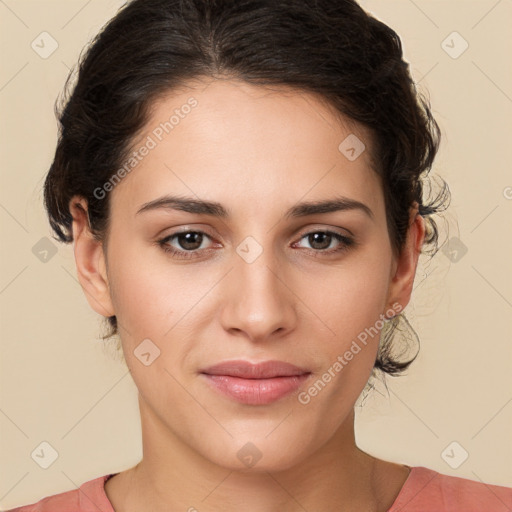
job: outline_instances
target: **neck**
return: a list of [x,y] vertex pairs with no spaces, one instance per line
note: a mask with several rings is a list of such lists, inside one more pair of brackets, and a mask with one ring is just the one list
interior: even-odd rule
[[[111,499],[116,511],[151,510],[155,512],[174,510],[194,512],[210,511],[237,512],[242,508],[246,512],[302,512],[306,510],[331,510],[335,511],[364,510],[382,512],[387,510],[399,489],[384,489],[379,474],[381,467],[375,458],[360,450],[355,443],[353,410],[332,438],[314,453],[306,454],[300,464],[278,471],[258,470],[258,465],[246,470],[234,470],[217,465],[203,457],[165,427],[148,409],[147,405],[140,398],[143,438],[143,458],[136,466],[120,474],[117,485],[124,488],[117,495],[117,504]],[[106,485],[107,496],[113,499],[114,477]]]

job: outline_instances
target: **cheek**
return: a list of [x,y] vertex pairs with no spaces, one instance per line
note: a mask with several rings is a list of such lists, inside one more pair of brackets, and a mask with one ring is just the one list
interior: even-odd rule
[[344,345],[375,324],[386,310],[389,281],[389,262],[387,257],[378,255],[378,251],[367,251],[344,261],[342,266],[329,269],[324,277],[317,276],[316,280],[312,280],[305,284],[304,293],[308,287],[310,291],[305,296],[311,298],[307,301],[314,306],[315,312],[331,330],[335,332],[336,336],[332,336],[333,340],[339,340],[335,343]]
[[165,275],[165,267],[157,266],[153,260],[158,256],[155,248],[142,247],[138,244],[130,244],[128,237],[118,238],[112,242],[109,257],[109,268],[108,277],[111,290],[111,296],[120,331],[123,337],[129,336],[131,345],[139,343],[145,338],[158,339],[172,325],[175,310],[180,298],[176,293],[172,293],[175,280],[172,275]]
[[[131,267],[130,262],[126,260],[119,264],[110,277],[112,285],[112,298],[118,322],[124,325],[129,332],[136,332],[148,337],[152,332],[157,332],[154,327],[163,323],[166,316],[171,314],[173,310],[168,298],[164,300],[164,289],[162,279],[158,279],[156,275],[146,274],[143,266]],[[158,319],[158,324],[154,323]]]
[[[179,378],[177,370],[183,367],[189,345],[182,335],[180,322],[174,329],[173,327],[184,314],[187,302],[183,300],[183,282],[179,280],[179,274],[175,270],[173,275],[162,265],[150,264],[151,251],[129,250],[125,247],[122,259],[118,255],[112,254],[112,270],[109,274],[113,302],[119,327],[125,360],[140,394],[146,403],[151,404],[154,411],[162,411],[168,408],[169,402],[178,403],[183,399],[183,391],[172,376]],[[180,337],[184,343],[168,343],[174,337]]]
[[158,354],[151,366],[153,372],[140,372],[140,378],[148,380],[151,373],[151,387],[160,377],[165,383],[170,379],[165,369],[174,374],[183,372],[184,368],[190,368],[189,354],[196,349],[202,333],[216,313],[212,305],[212,289],[221,276],[207,270],[201,272],[188,265],[174,265],[167,260],[165,255],[158,254],[157,249],[137,247],[132,249],[125,246],[122,252],[122,257],[113,250],[111,259],[112,263],[109,278],[112,298],[127,363],[136,370],[140,365],[135,356],[147,348],[153,358],[153,353]]
[[[328,328],[320,341],[318,337],[310,346],[310,350],[319,349],[319,342],[324,355],[320,378],[324,382],[328,382],[324,396],[325,403],[338,403],[340,407],[355,400],[364,387],[369,378],[377,355],[381,332],[384,325],[383,316],[388,308],[386,303],[389,283],[389,271],[392,253],[386,251],[385,239],[381,246],[375,245],[359,252],[355,257],[345,259],[342,265],[329,269],[329,276],[322,279],[317,276],[317,286],[309,289],[317,290],[310,299],[315,306],[315,311]],[[314,283],[309,281],[308,286],[312,287]],[[322,389],[322,382],[317,387]]]
[[370,378],[378,350],[381,331],[384,324],[381,316],[385,311],[385,293],[387,288],[384,271],[371,276],[363,272],[357,273],[346,272],[340,273],[340,277],[345,277],[338,284],[327,287],[318,308],[321,318],[336,335],[326,330],[326,334],[320,337],[312,337],[312,342],[308,348],[311,353],[322,352],[322,366],[309,386],[298,398],[300,404],[311,414],[311,418],[322,418],[322,429],[335,430],[349,413]]

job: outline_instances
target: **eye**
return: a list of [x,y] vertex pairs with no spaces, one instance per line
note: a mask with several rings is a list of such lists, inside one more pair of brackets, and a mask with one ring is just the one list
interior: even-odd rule
[[303,235],[300,240],[306,239],[312,251],[321,254],[330,254],[348,250],[351,246],[355,245],[354,239],[336,232],[327,230],[320,230],[318,231],[310,232]]
[[[188,231],[176,232],[158,241],[157,244],[167,253],[178,259],[187,259],[201,257],[201,252],[209,250],[213,248],[207,246],[206,240],[212,238],[203,231],[192,231]],[[357,244],[354,239],[336,232],[327,230],[319,230],[303,234],[300,240],[306,239],[310,247],[303,249],[315,256],[327,255],[344,251]],[[292,245],[297,247],[299,242]]]
[[[207,234],[201,231],[184,231],[169,235],[163,239],[158,241],[158,243],[164,251],[170,253],[178,259],[182,258],[183,259],[197,257],[196,253],[200,250],[207,250],[203,243],[206,238],[210,238]],[[171,241],[175,241],[176,245],[172,245]]]

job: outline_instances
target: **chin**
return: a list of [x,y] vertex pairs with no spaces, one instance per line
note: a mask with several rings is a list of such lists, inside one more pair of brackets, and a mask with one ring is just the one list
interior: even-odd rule
[[299,435],[295,436],[285,431],[269,434],[272,429],[267,429],[261,435],[243,436],[226,439],[225,443],[208,444],[203,452],[202,447],[197,447],[198,451],[211,462],[217,465],[233,471],[252,474],[284,471],[301,463],[317,448],[316,444],[322,443],[318,439],[314,446],[309,444],[312,439],[307,439]]

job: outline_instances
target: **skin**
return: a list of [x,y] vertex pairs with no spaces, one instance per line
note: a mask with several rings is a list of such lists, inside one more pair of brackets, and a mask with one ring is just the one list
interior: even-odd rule
[[[276,359],[307,368],[313,373],[300,390],[308,389],[351,345],[352,341],[397,302],[404,309],[409,301],[425,230],[424,219],[412,208],[406,245],[400,255],[393,255],[386,222],[382,187],[371,163],[371,136],[360,126],[344,121],[317,96],[284,88],[267,89],[228,78],[191,83],[188,88],[171,92],[154,103],[151,117],[138,141],[142,141],[193,95],[199,103],[111,192],[111,221],[107,248],[89,234],[85,200],[76,196],[70,203],[77,274],[91,307],[101,315],[117,315],[125,360],[139,391],[144,458],[135,466],[112,477],[104,487],[116,512],[185,510],[283,512],[327,510],[388,510],[409,475],[410,467],[375,458],[356,447],[354,432],[354,404],[368,381],[377,353],[379,336],[374,336],[306,406],[293,394],[268,405],[241,405],[211,388],[198,371],[223,360],[244,359],[253,362]],[[143,204],[169,193],[220,202],[230,213],[228,219],[169,209],[135,214]],[[284,211],[300,202],[330,199],[336,194],[363,202],[373,211],[373,219],[360,210],[337,211],[300,218],[285,218]],[[180,230],[202,230],[208,235],[196,244],[196,259],[176,259],[155,242]],[[355,238],[357,245],[330,255],[321,252],[342,245],[334,238],[318,242],[305,235],[327,229]],[[351,132],[364,142],[367,148],[354,162],[347,159],[337,148]],[[148,337],[160,350],[160,355],[147,367],[133,354],[138,345]],[[250,264],[235,250],[250,235],[264,251]],[[252,467],[245,466],[236,454],[249,441],[256,446],[262,458]],[[175,237],[166,243],[185,252],[184,239]]]

